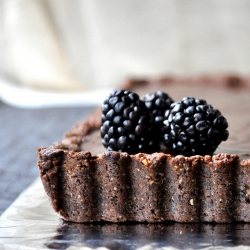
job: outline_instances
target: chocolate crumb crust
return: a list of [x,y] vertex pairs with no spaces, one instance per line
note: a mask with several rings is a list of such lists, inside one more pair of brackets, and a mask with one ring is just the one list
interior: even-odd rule
[[39,149],[39,164],[42,182],[55,210],[67,221],[80,222],[105,221],[116,222],[134,221],[143,222],[161,222],[166,221],[189,222],[212,222],[225,223],[239,221],[250,222],[250,170],[250,161],[244,160],[240,161],[238,155],[222,154],[202,157],[198,156],[187,157],[181,156],[172,157],[162,153],[129,155],[126,153],[106,152],[98,156],[93,156],[88,152],[75,152],[66,150],[50,149]]
[[[37,149],[40,176],[46,192],[51,202],[53,208],[64,220],[78,223],[99,221],[118,222],[134,221],[151,223],[168,221],[185,222],[215,222],[219,223],[244,222],[250,222],[250,159],[241,159],[237,154],[221,153],[211,156],[197,156],[185,157],[181,155],[176,156],[162,152],[150,154],[141,153],[133,155],[111,151],[106,151],[95,154],[91,153],[91,149],[82,151],[83,141],[101,126],[99,107],[89,118],[75,125],[64,137],[61,142],[56,143],[47,148],[41,148]],[[227,77],[232,82],[247,82],[240,79],[232,81],[232,77]],[[126,85],[126,88],[131,89],[134,81],[129,81],[130,86]],[[235,83],[230,83],[230,87],[235,87]]]

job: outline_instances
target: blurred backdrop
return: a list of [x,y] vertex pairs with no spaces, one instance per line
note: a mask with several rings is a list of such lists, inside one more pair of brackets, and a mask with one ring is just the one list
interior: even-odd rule
[[6,91],[10,91],[9,84],[15,87],[40,91],[82,93],[99,89],[112,88],[120,84],[125,78],[147,76],[151,77],[170,74],[175,75],[187,75],[222,72],[227,72],[241,74],[248,74],[250,65],[250,0],[150,0],[128,0],[124,1],[108,0],[10,0],[6,1],[0,0],[1,21],[0,38],[0,68],[1,84],[0,95],[7,99]]

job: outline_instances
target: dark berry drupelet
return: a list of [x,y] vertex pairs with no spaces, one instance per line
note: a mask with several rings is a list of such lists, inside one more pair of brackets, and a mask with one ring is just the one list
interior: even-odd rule
[[204,100],[192,98],[193,97],[186,97],[179,101],[171,104],[171,109],[166,112],[162,130],[164,143],[167,146],[177,153],[188,156],[195,155],[212,155],[213,153],[221,142],[227,140],[229,134],[227,130],[228,125],[227,121],[220,111],[214,108]]
[[158,144],[153,133],[152,124],[149,112],[145,105],[143,101],[140,100],[138,94],[125,90],[116,90],[105,100],[102,106],[102,125],[100,129],[103,144],[109,151],[113,151],[126,152],[130,154],[140,153],[138,152],[150,153],[158,149]]
[[164,119],[164,115],[166,111],[170,108],[170,106],[173,102],[173,100],[168,94],[161,91],[158,91],[154,93],[149,93],[145,95],[141,98],[144,102],[149,111],[153,122],[155,134],[160,140],[161,137],[161,133],[162,123]]

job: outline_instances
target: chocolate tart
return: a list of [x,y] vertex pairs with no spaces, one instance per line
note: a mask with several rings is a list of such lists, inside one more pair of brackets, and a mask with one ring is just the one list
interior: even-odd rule
[[101,112],[99,108],[88,118],[73,126],[71,130],[65,134],[61,142],[54,143],[51,147],[38,149],[38,165],[42,182],[54,210],[66,221],[79,222],[107,221],[112,222],[126,222],[131,221],[152,223],[165,221],[188,222],[206,222],[229,223],[238,221],[250,222],[250,103],[250,79],[236,76],[203,76],[201,77],[177,78],[165,78],[149,80],[129,80],[121,87],[134,91],[141,96],[146,93],[161,90],[166,92],[175,100],[179,100],[186,96],[205,99],[215,107],[219,109],[228,120],[230,137],[226,142],[222,142],[213,156],[198,156],[185,157],[181,155],[173,155],[164,148],[159,152],[150,154],[140,153],[132,155],[107,150],[102,146],[99,129],[101,124],[100,120]]

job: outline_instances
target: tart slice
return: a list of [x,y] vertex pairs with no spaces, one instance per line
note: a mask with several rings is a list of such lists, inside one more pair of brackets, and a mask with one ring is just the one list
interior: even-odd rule
[[132,221],[153,223],[166,221],[189,222],[211,222],[226,223],[238,221],[250,222],[250,118],[248,114],[250,110],[250,83],[249,79],[227,76],[212,76],[186,79],[182,78],[168,78],[156,80],[131,80],[123,85],[124,89],[130,90],[142,95],[160,90],[170,94],[176,101],[184,96],[194,96],[201,99],[205,99],[210,103],[219,108],[228,120],[230,136],[228,140],[220,144],[213,155],[200,155],[186,156],[179,154],[174,154],[166,148],[162,147],[155,152],[149,153],[134,153],[109,151],[103,146],[100,129],[101,125],[101,109],[99,108],[88,118],[73,126],[60,142],[55,143],[47,148],[39,148],[37,152],[39,157],[38,164],[43,185],[54,209],[65,220],[75,222],[91,222],[96,221],[125,222]]

